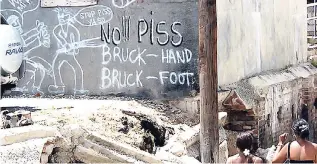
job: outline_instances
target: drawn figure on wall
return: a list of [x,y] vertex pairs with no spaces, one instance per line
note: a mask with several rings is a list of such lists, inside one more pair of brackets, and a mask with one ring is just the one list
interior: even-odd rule
[[84,90],[83,76],[84,76],[83,70],[81,66],[76,57],[79,53],[79,48],[84,47],[86,42],[81,40],[79,31],[73,24],[75,20],[72,13],[68,9],[64,8],[57,8],[53,11],[57,12],[57,16],[59,23],[53,30],[53,34],[57,41],[58,49],[52,63],[53,73],[54,85],[50,85],[48,89],[49,92],[55,94],[65,94],[65,86],[62,80],[61,68],[64,64],[68,64],[72,69],[74,73],[74,84],[75,82],[74,94],[86,94],[89,92],[86,90]]
[[31,1],[33,0],[8,0],[12,6],[19,10],[19,11],[23,11],[26,7],[32,3]]
[[36,27],[35,27],[28,31],[24,33],[21,20],[18,16],[14,15],[10,15],[7,19],[7,22],[15,28],[20,34],[24,43],[24,59],[26,60],[27,68],[26,72],[31,75],[30,76],[29,78],[26,82],[26,86],[25,84],[22,88],[17,88],[18,90],[27,91],[28,91],[28,86],[33,80],[32,88],[32,92],[36,94],[37,93],[43,93],[41,90],[41,85],[45,77],[45,73],[51,74],[51,65],[42,58],[41,57],[33,56],[31,55],[31,51],[36,49],[42,46],[49,48],[50,46],[50,37],[47,31],[47,27],[44,23],[37,20],[36,23]]
[[128,6],[137,0],[112,0],[113,7],[114,6],[118,8],[124,8]]

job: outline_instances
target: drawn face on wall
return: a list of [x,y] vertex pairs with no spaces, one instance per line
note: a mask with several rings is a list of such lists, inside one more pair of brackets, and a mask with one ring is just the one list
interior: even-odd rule
[[70,18],[70,15],[68,14],[62,13],[58,13],[58,19],[60,24],[66,24]]
[[57,17],[60,25],[63,25],[68,23],[71,22],[71,15],[70,11],[69,11],[66,9],[64,9],[58,8],[53,11],[57,12]]
[[19,17],[15,16],[16,15],[12,15],[8,17],[7,22],[11,25],[21,34],[23,33],[22,25],[21,25]]

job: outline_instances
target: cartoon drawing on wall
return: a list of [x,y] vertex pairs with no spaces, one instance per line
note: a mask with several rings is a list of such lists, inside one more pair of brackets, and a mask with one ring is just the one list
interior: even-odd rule
[[94,5],[96,6],[92,6],[86,7],[78,11],[76,15],[75,16],[74,15],[76,22],[83,26],[92,26],[101,25],[110,21],[113,17],[113,13],[111,9],[109,7],[101,5]]
[[53,34],[57,41],[58,50],[57,50],[52,64],[54,85],[50,85],[48,89],[49,92],[55,94],[65,94],[65,85],[62,80],[61,69],[64,64],[68,64],[72,69],[74,73],[74,95],[79,94],[87,94],[89,91],[84,89],[84,83],[83,79],[84,73],[82,68],[76,57],[80,53],[79,48],[94,47],[99,47],[94,44],[94,41],[100,41],[100,37],[86,40],[81,40],[79,30],[74,25],[75,18],[69,10],[65,8],[58,8],[53,11],[57,12],[57,16],[59,23],[53,30]]
[[[14,9],[15,11],[16,9],[19,14],[20,14],[22,18],[22,23],[23,21],[23,16],[25,13],[30,12],[35,10],[39,7],[40,1],[41,0],[6,0],[11,4],[13,10]],[[5,8],[7,9],[11,9],[11,8]]]
[[124,8],[128,6],[137,0],[112,0],[113,7],[114,6],[118,8]]
[[9,15],[7,18],[7,22],[11,25],[19,32],[24,43],[24,59],[26,60],[27,68],[26,73],[30,75],[26,82],[26,86],[25,84],[22,88],[16,88],[15,90],[29,91],[27,90],[28,86],[33,80],[32,87],[32,92],[35,93],[43,93],[40,89],[46,73],[50,74],[51,70],[51,65],[46,61],[43,58],[35,56],[32,56],[30,52],[42,46],[49,48],[50,46],[50,37],[47,31],[47,27],[44,23],[37,20],[36,21],[36,27],[33,28],[26,32],[24,32],[22,27],[23,23],[22,20],[21,15]]

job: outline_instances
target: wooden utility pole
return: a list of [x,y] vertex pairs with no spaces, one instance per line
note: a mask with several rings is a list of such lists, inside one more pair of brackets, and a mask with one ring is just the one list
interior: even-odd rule
[[200,140],[201,162],[204,163],[217,163],[219,158],[218,156],[219,148],[219,141],[218,118],[218,99],[217,90],[218,86],[217,77],[217,23],[216,4],[216,0],[199,0],[199,81],[201,98],[200,103]]

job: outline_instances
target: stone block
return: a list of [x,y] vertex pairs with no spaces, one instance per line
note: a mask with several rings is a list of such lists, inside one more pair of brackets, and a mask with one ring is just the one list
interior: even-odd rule
[[36,125],[32,125],[30,126],[26,126],[13,128],[7,129],[1,129],[0,132],[0,146],[13,144],[14,143],[23,142],[32,139],[43,138],[59,136],[60,135],[58,131],[54,128],[45,126]]

